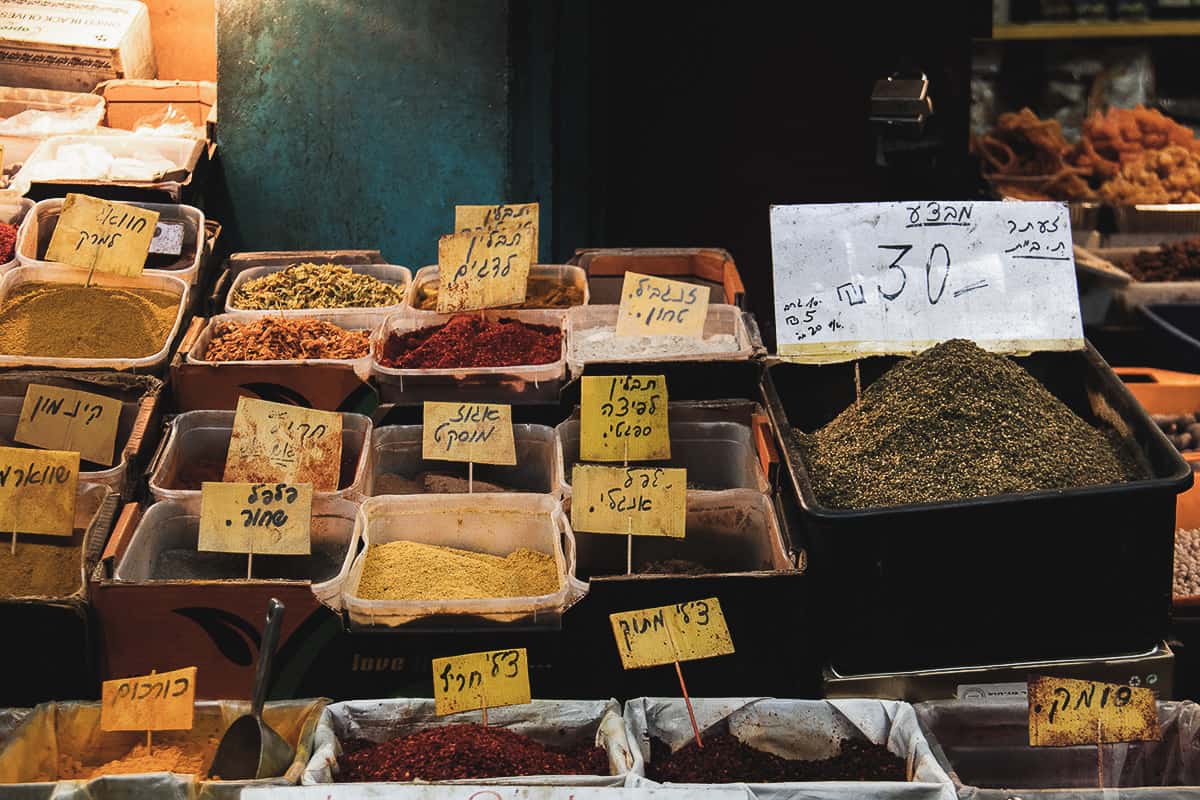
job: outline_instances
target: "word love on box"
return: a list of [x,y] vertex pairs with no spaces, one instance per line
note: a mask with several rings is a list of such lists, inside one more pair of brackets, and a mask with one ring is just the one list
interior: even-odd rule
[[198,550],[208,552],[227,552],[275,555],[302,555],[311,553],[311,538],[310,534],[312,495],[312,484],[261,484],[205,482],[202,486]]
[[511,406],[502,404],[425,402],[423,420],[422,459],[482,463],[512,466],[516,464],[515,442],[511,417]]
[[515,229],[532,238],[531,255],[534,261],[538,259],[539,231],[539,203],[525,203],[521,204],[478,205],[456,205],[454,230],[459,233],[473,231],[499,229]]
[[668,400],[665,375],[631,375],[627,376],[586,376],[581,379],[580,457],[585,460],[604,461],[639,461],[671,458],[667,406]]
[[279,482],[312,484],[314,492],[337,491],[341,467],[342,435],[342,418],[339,413],[321,411],[243,397],[238,402],[223,478],[227,482],[270,483]]
[[626,271],[623,283],[615,333],[619,336],[672,335],[695,337],[702,336],[707,314],[710,291],[705,287]]
[[1161,739],[1156,700],[1153,690],[1122,685],[1053,677],[1037,677],[1028,681],[1029,741],[1031,746],[1063,746]]
[[71,452],[0,447],[0,532],[11,532],[71,536],[73,532],[80,457],[78,452]]
[[525,300],[529,270],[532,260],[532,237],[526,232],[514,228],[483,230],[441,236],[438,247],[439,287],[437,307],[439,313],[488,308],[518,304]]
[[193,728],[197,667],[189,667],[175,671],[107,681],[103,682],[101,705],[101,731],[155,730],[185,730]]
[[436,715],[443,715],[463,711],[529,703],[531,699],[526,649],[514,649],[480,652],[445,658],[432,659]]
[[641,668],[735,653],[734,646],[718,599],[716,597],[671,605],[609,615],[624,670]]
[[45,260],[57,262],[80,268],[131,276],[141,275],[154,232],[160,214],[130,205],[103,200],[82,194],[68,193],[46,252]]
[[576,465],[572,472],[573,501],[571,511],[571,523],[574,530],[594,533],[684,537],[686,526],[686,470],[681,468],[659,468],[611,467],[591,465]]
[[995,353],[1082,349],[1084,345],[1067,205],[1048,202],[889,203],[774,206],[770,211],[778,353],[788,360],[817,363],[848,360],[873,355],[916,353],[950,338],[966,338]]
[[26,392],[14,437],[17,442],[47,449],[79,452],[82,459],[111,467],[114,459],[114,448],[122,405],[119,400],[88,392],[38,384],[30,384]]

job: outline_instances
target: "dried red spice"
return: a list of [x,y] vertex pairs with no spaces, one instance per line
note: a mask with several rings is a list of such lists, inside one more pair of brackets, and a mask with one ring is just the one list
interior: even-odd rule
[[18,228],[13,225],[5,223],[0,223],[0,263],[6,263],[14,258],[14,254]]
[[903,781],[907,780],[905,762],[882,746],[859,740],[842,740],[838,755],[822,760],[790,760],[750,747],[728,733],[705,735],[702,750],[692,741],[673,754],[667,744],[655,738],[651,739],[651,760],[646,766],[647,777],[658,782],[692,783],[729,783],[733,782],[764,783],[791,781],[847,780],[854,781]]
[[398,737],[377,745],[346,743],[347,752],[338,758],[339,771],[336,777],[339,782],[474,779],[534,775],[609,775],[611,770],[604,749],[588,744],[565,750],[550,748],[527,737],[499,727],[485,727],[473,724],[458,724],[426,729],[414,734]]
[[527,324],[513,319],[486,320],[474,315],[458,315],[443,325],[400,334],[392,333],[385,344],[379,363],[386,367],[408,369],[433,369],[479,367],[499,367],[553,363],[561,358],[561,331],[556,327]]

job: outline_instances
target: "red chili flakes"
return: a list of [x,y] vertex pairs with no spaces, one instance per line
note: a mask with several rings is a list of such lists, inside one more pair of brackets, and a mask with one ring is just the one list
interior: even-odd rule
[[408,369],[432,369],[550,364],[561,358],[561,331],[554,327],[528,324],[512,319],[486,320],[474,315],[461,315],[454,317],[443,325],[402,334],[392,333],[384,347],[380,362],[384,367]]
[[12,260],[14,256],[18,227],[5,223],[0,223],[0,263],[6,263]]
[[692,741],[672,754],[667,744],[655,738],[651,740],[651,759],[646,768],[647,777],[658,782],[692,783],[727,783],[736,782],[759,783],[799,781],[847,780],[854,781],[906,781],[905,762],[882,746],[860,740],[843,740],[838,754],[830,758],[810,761],[785,759],[773,754],[752,748],[726,732],[704,737],[702,750]]
[[[432,728],[374,745],[367,745],[339,756],[337,780],[341,782],[368,781],[430,781],[536,775],[611,775],[607,755],[603,749],[587,744],[568,750],[553,749],[524,736],[500,727],[484,727],[473,724],[459,724]],[[347,743],[348,751],[355,743]]]

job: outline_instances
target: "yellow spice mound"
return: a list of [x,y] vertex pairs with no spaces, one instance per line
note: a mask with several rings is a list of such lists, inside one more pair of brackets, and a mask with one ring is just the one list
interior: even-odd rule
[[372,547],[368,550],[357,595],[366,599],[407,600],[468,599],[547,595],[560,589],[554,557],[521,547],[505,557],[406,541],[397,541]]
[[159,772],[205,775],[219,744],[218,740],[210,738],[202,742],[192,743],[185,747],[173,744],[155,744],[148,750],[145,743],[137,744],[125,756],[99,766],[86,765],[68,754],[59,754],[59,779],[89,780],[106,775],[135,774]]

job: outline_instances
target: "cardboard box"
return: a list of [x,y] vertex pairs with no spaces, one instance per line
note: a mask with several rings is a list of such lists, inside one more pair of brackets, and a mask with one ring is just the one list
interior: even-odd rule
[[215,141],[217,114],[217,83],[207,81],[156,80],[119,79],[104,82],[95,88],[106,104],[106,125],[111,128],[135,130],[139,121],[165,111],[168,106],[181,113],[206,136],[211,143]]
[[590,290],[590,303],[594,305],[619,304],[621,286],[626,270],[709,286],[712,290],[710,303],[723,303],[745,308],[745,288],[731,254],[722,248],[594,248],[590,249],[578,249],[568,263],[582,266],[587,273]]
[[116,78],[154,78],[156,73],[148,8],[134,0],[0,0],[0,84],[67,91],[90,92],[100,82]]

